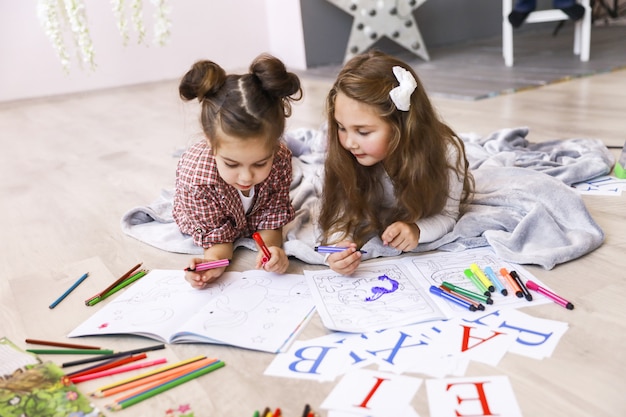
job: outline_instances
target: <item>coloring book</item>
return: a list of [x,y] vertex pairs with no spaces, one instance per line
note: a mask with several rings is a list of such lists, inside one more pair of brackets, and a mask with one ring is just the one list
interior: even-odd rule
[[[456,252],[434,252],[401,257],[394,259],[364,261],[351,276],[344,276],[331,270],[304,271],[319,313],[323,323],[328,329],[346,332],[368,332],[403,326],[422,322],[451,318],[467,312],[467,310],[431,294],[429,290],[430,286],[440,286],[444,281],[477,293],[475,285],[465,277],[464,272],[474,262],[482,269],[490,265],[495,272],[505,267],[508,271],[515,270],[524,282],[530,279],[542,286],[543,284],[527,270],[521,266],[499,259],[490,248],[486,247]],[[484,306],[488,309],[516,308],[541,304],[550,302],[542,297],[535,297],[532,302],[517,297],[510,291],[508,297],[496,292],[491,295],[493,304]]]
[[20,349],[7,338],[0,338],[0,417],[48,416],[105,417],[77,387],[66,378],[62,369],[52,362],[42,362],[39,358]]
[[147,337],[166,343],[202,343],[225,344],[250,349],[275,353],[286,350],[316,308],[303,275],[290,274],[281,275],[259,270],[240,272],[227,272],[216,282],[203,289],[194,289],[184,278],[184,270],[152,270],[147,274],[73,330],[68,336],[72,337],[92,335],[131,334]]

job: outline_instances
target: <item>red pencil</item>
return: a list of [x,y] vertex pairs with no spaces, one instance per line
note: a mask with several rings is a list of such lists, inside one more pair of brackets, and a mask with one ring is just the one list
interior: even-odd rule
[[143,368],[148,367],[167,362],[166,358],[159,359],[147,362],[134,364],[133,365],[100,371],[101,372],[90,373],[86,375],[71,377],[70,380],[74,383],[82,382],[103,377],[117,374]]
[[147,353],[142,353],[138,355],[129,356],[121,359],[113,360],[107,363],[89,367],[72,373],[68,373],[67,375],[70,379],[98,372],[104,371],[110,369],[143,359],[147,357]]
[[25,339],[25,343],[42,345],[49,346],[61,347],[73,349],[85,349],[100,350],[100,347],[91,346],[76,344],[60,342],[49,341],[34,339]]

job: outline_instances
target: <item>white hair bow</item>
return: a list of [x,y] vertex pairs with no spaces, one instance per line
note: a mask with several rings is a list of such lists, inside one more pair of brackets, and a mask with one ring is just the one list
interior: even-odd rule
[[391,99],[399,111],[408,111],[410,107],[410,102],[411,96],[417,86],[417,82],[411,73],[403,67],[395,66],[392,69],[395,76],[399,83],[399,86],[392,89],[389,93]]

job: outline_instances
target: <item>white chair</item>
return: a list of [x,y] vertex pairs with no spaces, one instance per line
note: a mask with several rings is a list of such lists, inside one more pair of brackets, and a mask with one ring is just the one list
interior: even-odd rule
[[[585,13],[583,17],[575,23],[575,33],[573,50],[574,54],[579,55],[582,62],[586,62],[589,60],[590,48],[591,26],[592,10],[590,6],[590,0],[577,0],[585,9]],[[511,13],[513,5],[513,0],[502,0],[502,10],[503,20],[502,26],[503,32],[502,36],[503,40],[503,55],[506,67],[513,66],[514,59],[513,36],[513,28],[507,17]],[[551,9],[547,10],[537,10],[530,13],[523,24],[557,21],[565,20],[569,19],[565,13],[558,9]]]

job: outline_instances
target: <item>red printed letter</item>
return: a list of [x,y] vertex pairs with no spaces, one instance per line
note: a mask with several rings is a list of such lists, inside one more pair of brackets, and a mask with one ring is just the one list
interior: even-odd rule
[[473,383],[470,382],[466,383],[456,383],[448,384],[446,388],[449,391],[452,386],[457,385],[468,384],[472,385],[476,387],[477,394],[477,398],[462,398],[457,395],[456,398],[459,405],[464,401],[473,400],[479,400],[482,411],[482,414],[473,414],[475,415],[462,414],[457,410],[455,410],[455,415],[461,417],[474,417],[493,416],[492,412],[490,411],[487,399],[484,390],[483,386],[484,382],[479,382]]
[[[462,348],[461,350],[464,352],[470,348],[468,343],[470,338],[470,330],[474,327],[462,326],[464,329],[463,337]],[[471,338],[480,340],[480,342],[476,343],[472,348],[497,336],[503,333],[500,332],[493,332],[493,335],[485,339],[476,337]]]
[[374,386],[370,391],[362,402],[362,403],[356,407],[367,408],[367,404],[372,397],[383,381],[388,380],[386,379],[376,377],[376,382]]

